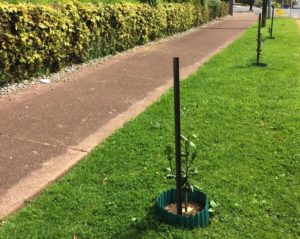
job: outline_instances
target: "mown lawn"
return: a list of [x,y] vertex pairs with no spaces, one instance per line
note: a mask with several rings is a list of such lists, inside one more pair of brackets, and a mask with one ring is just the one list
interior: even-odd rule
[[63,178],[45,191],[35,200],[3,223],[0,229],[0,238],[81,238],[130,239],[140,238],[149,239],[158,238],[181,239],[204,238],[298,238],[300,234],[300,163],[300,32],[294,20],[280,19],[275,21],[274,40],[264,40],[262,62],[267,63],[267,67],[252,67],[256,54],[256,28],[252,28],[237,41],[182,83],[182,129],[184,134],[197,134],[199,157],[197,164],[200,173],[194,180],[218,205],[216,214],[208,228],[188,231],[179,227],[171,227],[161,222],[154,212],[154,201],[160,192],[174,186],[172,182],[165,180],[163,170],[168,165],[163,154],[164,148],[169,142],[173,142],[173,109],[172,92],[170,91],[138,117],[128,123],[92,152]]

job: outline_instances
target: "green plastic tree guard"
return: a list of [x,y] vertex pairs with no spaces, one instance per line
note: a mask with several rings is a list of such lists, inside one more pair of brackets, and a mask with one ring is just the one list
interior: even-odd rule
[[171,189],[160,194],[156,201],[156,205],[158,213],[162,218],[165,222],[171,225],[180,225],[186,228],[191,229],[198,227],[204,227],[208,226],[209,222],[209,213],[208,209],[209,209],[208,197],[202,192],[197,190],[188,194],[188,202],[200,203],[205,207],[195,215],[191,216],[177,215],[169,212],[164,209],[167,205],[171,204],[176,202],[176,189]]

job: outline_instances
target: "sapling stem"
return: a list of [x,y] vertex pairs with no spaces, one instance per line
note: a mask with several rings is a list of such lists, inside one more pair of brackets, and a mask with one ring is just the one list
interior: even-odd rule
[[188,206],[188,192],[189,191],[185,190],[185,211],[187,214]]
[[[189,168],[189,153],[188,149],[189,145],[186,141],[185,144],[185,166],[186,168],[185,173],[186,183],[188,182]],[[189,188],[185,187],[185,212],[187,212],[188,204],[188,189]]]
[[169,160],[170,172],[172,174],[174,174],[172,166],[172,162],[173,161]]
[[[182,150],[180,156],[183,160],[183,164],[181,166],[181,173],[182,177],[181,178],[180,191],[183,196],[183,197],[181,201],[181,208],[184,207],[186,214],[188,211],[188,194],[189,192],[193,192],[194,188],[194,185],[189,181],[193,176],[193,175],[197,174],[197,169],[191,167],[194,162],[196,157],[196,147],[194,143],[188,138],[182,135],[181,136],[182,140],[182,144],[183,152]],[[170,170],[172,174],[169,174],[165,177],[173,180],[174,178],[176,182],[175,170],[172,166],[172,161],[174,160],[174,156],[172,148],[168,145],[165,150],[166,155],[168,160],[169,160]]]

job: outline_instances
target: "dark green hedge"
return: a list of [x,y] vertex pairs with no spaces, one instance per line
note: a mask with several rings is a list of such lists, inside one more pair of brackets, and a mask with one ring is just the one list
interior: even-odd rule
[[89,4],[65,4],[48,6],[24,4],[16,5],[0,3],[0,83],[12,82],[56,71],[63,67],[72,63],[78,63],[128,49],[175,33],[184,31],[192,27],[200,25],[217,17],[227,15],[228,9],[228,3],[222,2],[212,7],[192,4],[160,4],[154,8],[146,4],[134,4],[130,3],[101,5]]

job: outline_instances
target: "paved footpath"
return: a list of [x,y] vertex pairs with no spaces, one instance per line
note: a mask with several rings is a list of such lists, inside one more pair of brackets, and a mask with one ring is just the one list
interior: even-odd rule
[[83,157],[94,147],[127,121],[140,113],[166,90],[172,86],[172,56],[179,56],[181,60],[181,78],[186,77],[193,72],[210,57],[224,48],[255,22],[257,18],[254,14],[240,13],[178,37],[155,44],[133,50],[128,53],[115,57],[111,61],[86,68],[71,74],[72,80],[51,85],[38,85],[11,96],[0,97],[0,220],[23,205],[25,200],[35,195],[43,188],[65,172]]

